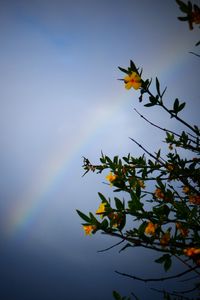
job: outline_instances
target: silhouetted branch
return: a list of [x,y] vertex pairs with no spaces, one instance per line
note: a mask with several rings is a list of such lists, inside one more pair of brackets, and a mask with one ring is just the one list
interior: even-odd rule
[[200,55],[196,53],[192,52],[188,52],[198,57],[200,57]]
[[118,272],[120,271],[115,271],[117,274],[127,277],[131,278],[135,280],[146,282],[156,282],[168,280],[184,276],[186,274],[191,272],[192,271],[193,271],[199,267],[197,266],[196,266],[191,269],[189,269],[183,272],[179,273],[178,274],[166,277],[154,278],[143,278],[132,275],[126,273]]
[[151,157],[157,161],[163,166],[165,165],[164,162],[165,162],[164,158],[162,162],[160,159],[159,159],[146,149],[134,139],[132,138],[130,138],[134,143],[138,145],[141,149],[145,151],[145,153],[146,153]]
[[179,297],[176,293],[166,292],[165,290],[161,290],[154,288],[150,288],[150,289],[163,294],[165,295],[166,294],[172,296],[176,296],[177,297],[178,296],[180,300],[192,300],[190,298],[180,295]]
[[107,251],[121,244],[126,240],[124,239],[119,242],[107,248],[100,250],[96,251],[99,253]]
[[[134,108],[134,109],[139,116],[151,125],[167,133],[170,133],[180,138],[181,136],[182,135],[178,134],[175,132],[162,127],[152,122],[145,117],[141,114],[140,114],[138,110]],[[193,148],[190,144],[190,148],[192,149],[196,149],[194,146]],[[195,141],[191,139],[188,139],[192,142],[195,143]],[[195,138],[194,135],[193,137]]]

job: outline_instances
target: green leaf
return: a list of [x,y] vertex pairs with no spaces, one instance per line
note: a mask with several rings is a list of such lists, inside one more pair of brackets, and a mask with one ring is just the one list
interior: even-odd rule
[[159,207],[155,207],[153,208],[153,212],[159,217],[165,217],[167,218],[170,212],[170,208],[165,204]]
[[161,99],[162,98],[166,91],[167,87],[166,86],[161,95]]
[[185,13],[189,12],[188,11],[188,7],[184,2],[180,0],[176,0],[176,1],[179,6],[181,11]]
[[158,185],[161,189],[162,190],[166,189],[165,188],[165,186],[162,181],[162,179],[161,181],[158,177],[156,180],[156,181]]
[[143,106],[147,107],[151,107],[155,105],[154,103],[148,103]]
[[177,97],[174,102],[173,109],[176,114],[178,111],[179,105],[179,101]]
[[80,211],[78,210],[76,210],[78,214],[83,220],[87,222],[91,222],[91,219],[86,215]]
[[160,84],[158,78],[156,76],[156,87],[158,95],[160,96]]
[[104,195],[99,192],[98,193],[98,194],[103,203],[108,203],[108,202],[104,196]]
[[163,255],[154,261],[157,263],[158,263],[162,264],[164,261],[165,263],[165,261],[169,255],[170,254],[165,254]]
[[150,96],[149,99],[150,102],[155,105],[157,104],[158,99],[157,95],[156,97],[152,96]]
[[134,212],[140,210],[142,210],[143,206],[144,205],[140,202],[140,198],[138,198],[136,194],[133,192],[130,193],[131,195],[132,200],[130,201],[128,201],[128,205],[131,211],[132,210]]
[[125,72],[123,73],[129,74],[129,71],[123,68],[119,67],[118,67],[120,71]]
[[178,108],[178,112],[179,112],[185,107],[186,103],[185,102],[181,104],[180,104]]
[[126,223],[126,214],[121,214],[121,217],[122,219],[120,223],[117,227],[121,232],[124,227],[125,227]]
[[132,71],[137,71],[137,69],[135,65],[131,59],[130,62],[130,67]]
[[108,223],[107,219],[104,219],[102,223],[101,222],[101,226],[100,226],[102,230],[106,230],[108,227]]
[[140,186],[136,186],[136,195],[139,199],[141,195],[141,187]]
[[114,199],[115,201],[115,205],[118,210],[124,210],[124,203],[119,199],[115,197]]
[[115,163],[113,164],[118,164],[118,156],[114,156],[113,162]]
[[164,267],[165,271],[168,271],[170,269],[172,262],[171,257],[172,256],[168,254],[164,254],[164,255],[154,261],[157,263],[163,264],[164,262]]
[[90,211],[89,216],[90,214],[90,220],[91,224],[98,226],[99,224],[98,220],[94,217],[94,216]]
[[122,299],[120,295],[117,291],[113,291],[113,296],[115,300],[122,300]]
[[188,21],[188,17],[179,17],[177,18],[181,21]]
[[172,264],[171,256],[170,256],[165,260],[164,265],[165,272],[166,270],[167,272],[170,268]]
[[139,235],[143,235],[145,231],[146,225],[147,227],[147,222],[146,221],[144,222],[139,226],[138,231]]

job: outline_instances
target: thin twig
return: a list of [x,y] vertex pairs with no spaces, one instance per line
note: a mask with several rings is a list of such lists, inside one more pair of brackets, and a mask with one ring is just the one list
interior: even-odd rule
[[166,165],[162,162],[164,161],[162,161],[155,156],[146,149],[134,139],[133,138],[129,138],[143,150],[151,157],[157,161],[163,166]]
[[200,288],[199,284],[198,286],[197,284],[196,286],[190,289],[182,291],[173,291],[174,293],[179,294],[183,294],[190,293]]
[[199,275],[195,275],[195,276],[190,277],[186,279],[179,281],[182,282],[187,282],[187,281],[195,279],[199,277]]
[[196,53],[192,52],[188,52],[198,57],[200,57],[200,55]]
[[[196,133],[195,134],[199,136],[200,134],[198,131],[189,124],[179,117],[178,118],[177,114],[172,113],[163,103],[161,98],[161,100],[157,105],[159,105],[167,112],[172,116],[170,117],[173,117],[183,124],[187,127],[192,131]],[[148,88],[146,91],[149,95],[150,96],[154,98],[154,99],[156,98],[149,90]]]
[[121,244],[126,240],[124,239],[119,242],[107,248],[100,250],[96,251],[99,253],[107,251]]
[[175,257],[184,264],[192,271],[193,271],[199,275],[200,275],[200,272],[196,271],[198,270],[193,270],[195,269],[191,266],[189,265],[191,264],[189,264],[185,261],[175,254],[174,253],[174,257]]
[[[174,296],[178,297],[177,296],[179,295],[169,292],[164,291],[166,290],[161,290],[154,288],[150,288],[150,289],[160,293],[169,295]],[[185,300],[183,299],[188,300],[192,300],[190,298],[180,295],[179,298],[180,296],[182,300]]]
[[[171,133],[175,136],[179,137],[180,139],[181,135],[179,134],[178,134],[175,132],[159,126],[160,125],[155,124],[149,120],[137,111],[138,110],[134,108],[134,109],[138,115],[151,125],[167,133]],[[195,141],[191,139],[188,139],[192,142],[195,143]]]
[[132,291],[131,294],[136,300],[140,300],[139,299]]
[[118,272],[120,271],[115,271],[117,274],[127,277],[140,281],[147,282],[153,282],[158,281],[156,282],[168,280],[184,276],[186,274],[194,270],[200,266],[196,266],[191,269],[187,269],[186,271],[179,273],[178,274],[166,277],[156,278],[143,278],[132,275],[126,273]]

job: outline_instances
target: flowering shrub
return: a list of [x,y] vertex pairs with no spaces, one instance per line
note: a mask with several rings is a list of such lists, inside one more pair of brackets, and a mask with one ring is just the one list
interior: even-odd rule
[[[86,235],[94,234],[99,231],[107,235],[118,237],[124,244],[122,251],[129,247],[141,247],[153,250],[162,254],[154,261],[163,265],[165,272],[169,270],[173,262],[172,258],[178,259],[186,266],[187,270],[174,276],[160,279],[161,280],[170,279],[182,276],[190,272],[194,272],[200,277],[200,176],[199,166],[200,162],[200,131],[197,125],[191,125],[179,116],[185,105],[176,98],[171,108],[164,101],[165,90],[161,90],[159,79],[155,79],[156,94],[152,92],[152,81],[143,77],[142,72],[131,60],[129,68],[118,67],[125,75],[122,80],[126,89],[132,89],[139,90],[139,102],[145,102],[144,106],[148,108],[157,106],[162,109],[172,118],[183,125],[183,132],[177,132],[163,128],[149,120],[136,111],[145,122],[165,133],[165,142],[169,149],[167,155],[161,155],[161,148],[155,153],[151,153],[142,145],[132,138],[131,139],[144,153],[138,157],[134,157],[130,154],[121,158],[117,156],[111,158],[102,154],[99,164],[93,164],[85,157],[83,166],[85,173],[89,171],[101,173],[108,169],[106,178],[114,192],[126,192],[126,201],[115,197],[111,199],[99,193],[99,207],[95,213],[90,212],[88,215],[78,210],[79,216],[84,220],[83,227]],[[181,17],[181,21],[188,21],[192,30],[194,24],[199,24],[200,10],[197,5],[192,6],[189,0],[187,5],[181,1],[177,0],[182,12],[186,13],[186,17]],[[186,299],[181,292],[173,294],[163,292],[165,299],[171,299],[170,295],[178,296],[178,299]],[[144,279],[131,275],[118,272],[117,273],[139,280],[148,281],[148,279]],[[113,295],[115,299],[127,299],[114,290]],[[128,227],[127,218],[133,218],[135,227]],[[199,282],[194,289],[200,289]],[[181,149],[185,150],[185,156],[183,156]]]

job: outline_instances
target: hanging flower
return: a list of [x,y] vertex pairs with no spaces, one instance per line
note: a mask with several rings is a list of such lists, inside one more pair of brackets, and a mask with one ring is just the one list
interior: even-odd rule
[[141,78],[140,77],[136,72],[132,72],[132,73],[128,75],[124,78],[125,88],[129,90],[130,88],[134,88],[136,90],[140,88],[142,84]]
[[151,222],[149,222],[146,227],[145,229],[145,233],[148,235],[154,235],[155,233],[156,227],[157,229],[157,224],[155,224]]

